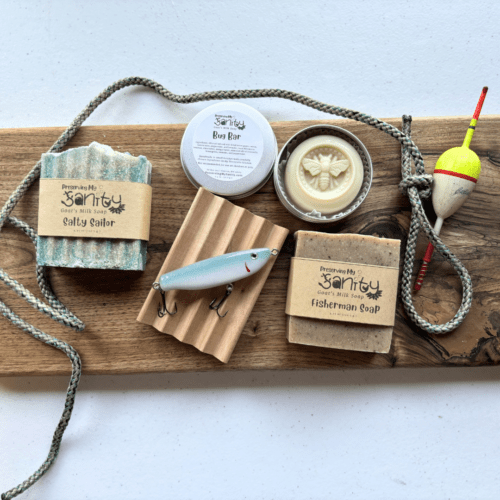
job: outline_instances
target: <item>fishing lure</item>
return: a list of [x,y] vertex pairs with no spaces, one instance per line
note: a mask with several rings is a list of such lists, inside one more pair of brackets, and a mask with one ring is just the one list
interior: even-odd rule
[[234,282],[254,274],[263,268],[272,256],[278,255],[278,249],[260,248],[234,252],[203,260],[162,275],[158,282],[153,283],[153,288],[161,293],[162,301],[158,309],[158,317],[162,317],[167,313],[173,316],[177,311],[176,303],[173,312],[169,311],[166,305],[165,292],[171,290],[199,290],[227,285],[225,296],[216,304],[216,298],[209,305],[210,309],[215,310],[220,318],[226,317],[227,311],[222,317],[218,310],[232,292]]

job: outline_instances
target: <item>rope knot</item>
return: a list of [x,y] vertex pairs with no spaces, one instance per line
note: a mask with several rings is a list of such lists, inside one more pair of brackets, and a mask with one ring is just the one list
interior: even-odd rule
[[429,174],[423,174],[419,175],[411,175],[405,178],[400,182],[399,187],[400,191],[407,196],[409,188],[413,187],[417,188],[420,198],[424,199],[428,198],[431,194],[431,188],[433,180],[433,176]]

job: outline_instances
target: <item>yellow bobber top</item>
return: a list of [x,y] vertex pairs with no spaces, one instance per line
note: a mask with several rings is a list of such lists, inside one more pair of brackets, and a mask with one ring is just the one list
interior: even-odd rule
[[448,150],[440,156],[436,164],[434,173],[448,173],[449,175],[460,174],[467,178],[473,178],[475,182],[479,178],[481,167],[481,163],[479,158],[476,153],[467,147],[463,146],[457,147]]

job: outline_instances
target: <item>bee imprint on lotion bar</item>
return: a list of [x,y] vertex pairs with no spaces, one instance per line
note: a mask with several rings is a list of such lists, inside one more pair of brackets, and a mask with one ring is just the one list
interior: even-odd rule
[[304,185],[309,189],[313,191],[328,191],[341,190],[349,181],[352,176],[351,161],[336,148],[325,147],[312,149],[303,158],[301,163],[300,178]]

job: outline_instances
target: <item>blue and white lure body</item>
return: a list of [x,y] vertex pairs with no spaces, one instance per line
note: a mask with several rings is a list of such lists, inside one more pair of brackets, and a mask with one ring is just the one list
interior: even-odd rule
[[163,291],[176,290],[200,290],[229,284],[251,275],[259,271],[268,261],[272,254],[270,249],[266,248],[260,248],[230,253],[200,261],[174,271],[161,275],[159,282],[160,287]]
[[160,276],[159,282],[153,283],[153,288],[161,292],[163,301],[163,308],[159,307],[158,314],[162,317],[166,313],[173,315],[177,310],[171,313],[166,306],[164,292],[172,290],[200,290],[228,284],[226,294],[216,306],[213,300],[209,308],[217,310],[227,298],[232,290],[232,283],[252,275],[261,270],[267,263],[271,257],[278,254],[278,249],[260,248],[230,253],[207,259],[167,273]]

